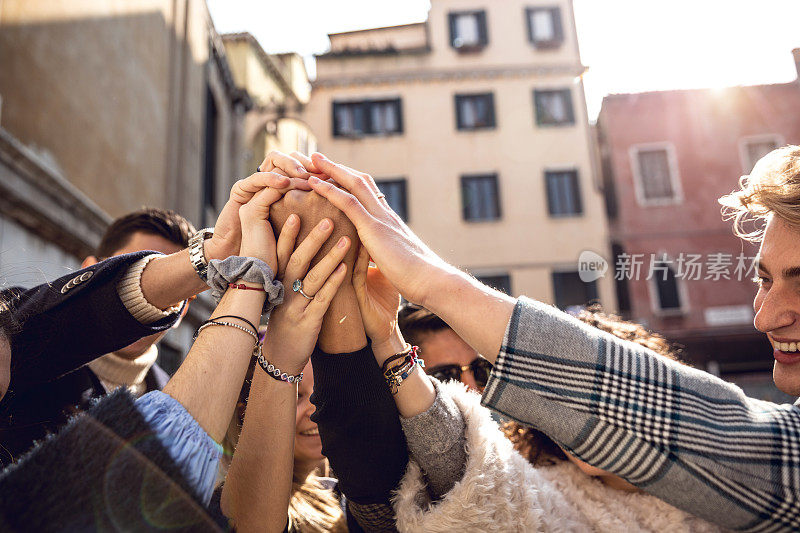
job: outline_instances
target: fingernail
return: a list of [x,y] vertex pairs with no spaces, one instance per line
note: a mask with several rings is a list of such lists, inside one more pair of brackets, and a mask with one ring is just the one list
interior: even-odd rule
[[340,272],[345,270],[346,269],[346,265],[343,263],[342,263],[336,268],[337,272]]
[[297,215],[293,214],[291,214],[288,218],[286,223],[291,226],[292,226],[296,223],[298,219]]
[[328,159],[324,154],[320,153],[318,153],[319,158],[323,160],[328,161]]
[[331,223],[327,218],[320,223],[319,228],[322,230],[326,230],[330,229],[331,225]]
[[339,248],[343,248],[346,244],[347,243],[347,239],[345,237],[341,237],[343,238],[340,238],[337,245]]

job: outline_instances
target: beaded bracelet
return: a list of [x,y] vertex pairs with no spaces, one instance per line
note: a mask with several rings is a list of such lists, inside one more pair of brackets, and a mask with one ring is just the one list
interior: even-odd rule
[[254,338],[256,345],[258,345],[259,341],[258,335],[256,330],[255,332],[248,328],[231,322],[218,321],[214,320],[207,320],[198,328],[193,336],[193,340],[196,339],[200,332],[205,329],[212,326],[225,326],[234,328],[238,329],[247,333]]
[[285,373],[266,360],[261,349],[261,345],[259,343],[257,353],[255,351],[253,355],[256,355],[258,364],[268,375],[274,379],[292,384],[299,384],[303,378],[303,372],[296,376]]
[[[418,364],[424,368],[424,360],[418,357],[418,347],[412,345],[410,349],[397,355],[387,360],[387,362],[398,359],[398,356],[403,357],[403,361],[399,364],[391,368],[384,368],[383,375],[386,380],[392,394],[397,394],[399,387],[411,374]],[[386,362],[383,367],[387,367]]]

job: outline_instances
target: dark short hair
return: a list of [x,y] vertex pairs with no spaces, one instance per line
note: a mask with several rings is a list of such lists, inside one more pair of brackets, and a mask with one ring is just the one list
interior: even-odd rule
[[406,303],[400,309],[398,315],[398,325],[406,341],[414,345],[419,346],[426,335],[440,331],[451,329],[441,318],[423,307],[410,303]]
[[113,221],[104,234],[95,254],[100,259],[111,257],[116,252],[128,244],[135,233],[144,233],[161,237],[181,247],[186,247],[190,238],[196,231],[193,225],[185,218],[172,210],[151,207],[147,207],[125,215]]

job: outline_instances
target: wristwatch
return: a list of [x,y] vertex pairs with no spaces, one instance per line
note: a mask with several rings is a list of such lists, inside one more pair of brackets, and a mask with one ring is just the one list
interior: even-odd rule
[[214,233],[214,228],[205,228],[197,231],[190,239],[188,248],[190,261],[195,271],[204,282],[207,282],[207,271],[208,263],[204,254],[204,241],[212,237]]

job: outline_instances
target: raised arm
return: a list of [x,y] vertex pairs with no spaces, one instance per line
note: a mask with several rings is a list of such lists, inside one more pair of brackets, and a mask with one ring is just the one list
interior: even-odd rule
[[423,243],[391,209],[385,199],[379,198],[377,186],[371,177],[333,162],[317,153],[312,158],[316,169],[335,180],[342,188],[313,176],[308,180],[313,189],[346,214],[356,227],[360,239],[381,271],[407,300],[423,305],[447,322],[456,333],[490,361],[499,351],[504,331],[514,307],[514,299],[482,284],[470,276],[445,262]]
[[[292,477],[297,395],[297,381],[287,382],[271,377],[261,365],[256,365],[241,434],[223,490],[222,507],[226,515],[233,519],[238,531],[282,531],[286,524]],[[278,242],[279,274],[283,279],[303,279],[303,291],[314,299],[309,300],[297,292],[288,291],[285,302],[272,313],[264,344],[264,356],[269,363],[292,376],[298,376],[311,355],[327,308],[346,275],[346,267],[341,262],[352,243],[344,236],[334,242],[334,248],[309,271],[312,259],[331,234],[332,224],[328,218],[320,222],[294,250],[294,245],[300,226],[297,215],[288,218]]]
[[[123,347],[140,338],[168,328],[177,320],[181,301],[209,288],[192,267],[187,249],[149,261],[142,272],[129,281],[129,273],[147,254],[143,252],[114,257],[50,282],[23,292],[10,308],[19,327],[11,334],[11,368],[10,393],[34,383],[46,382],[82,366],[97,357]],[[230,197],[217,220],[214,236],[204,243],[206,260],[221,259],[238,254],[241,242],[241,226],[239,210],[259,191],[268,186],[279,194],[293,189],[308,190],[307,173],[293,169],[287,177],[276,173],[261,172],[239,181],[232,188]],[[120,284],[124,282],[140,292],[146,304],[172,312],[142,323],[135,317],[120,296]]]
[[800,457],[794,450],[800,428],[800,406],[776,406],[746,398],[739,389],[705,373],[662,361],[654,354],[575,325],[567,315],[537,302],[521,300],[514,312],[515,300],[483,285],[444,262],[422,243],[378,196],[373,179],[315,154],[312,158],[317,170],[334,179],[343,189],[311,176],[311,187],[345,212],[358,229],[359,237],[383,273],[407,299],[420,303],[442,318],[475,349],[497,363],[483,400],[488,406],[522,422],[539,427],[582,460],[620,476],[680,508],[727,527],[747,528],[757,524],[793,528],[800,520],[800,507],[784,503],[800,501],[800,485],[789,481],[800,469]]
[[[317,409],[312,418],[318,425],[324,452],[339,480],[339,488],[347,498],[350,515],[367,531],[394,530],[394,517],[389,501],[391,492],[404,472],[407,462],[407,452],[395,405],[382,379],[371,348],[367,343],[355,293],[348,270],[348,280],[339,289],[323,322],[317,348],[311,358],[314,370],[315,388],[311,399]],[[338,234],[355,236],[355,229],[343,214],[326,200],[316,194],[288,193],[282,203],[300,215],[304,227],[312,227],[323,215],[335,220]],[[279,203],[275,210],[275,225],[279,225],[288,209]],[[356,249],[351,249],[344,260],[350,264],[354,264]]]

